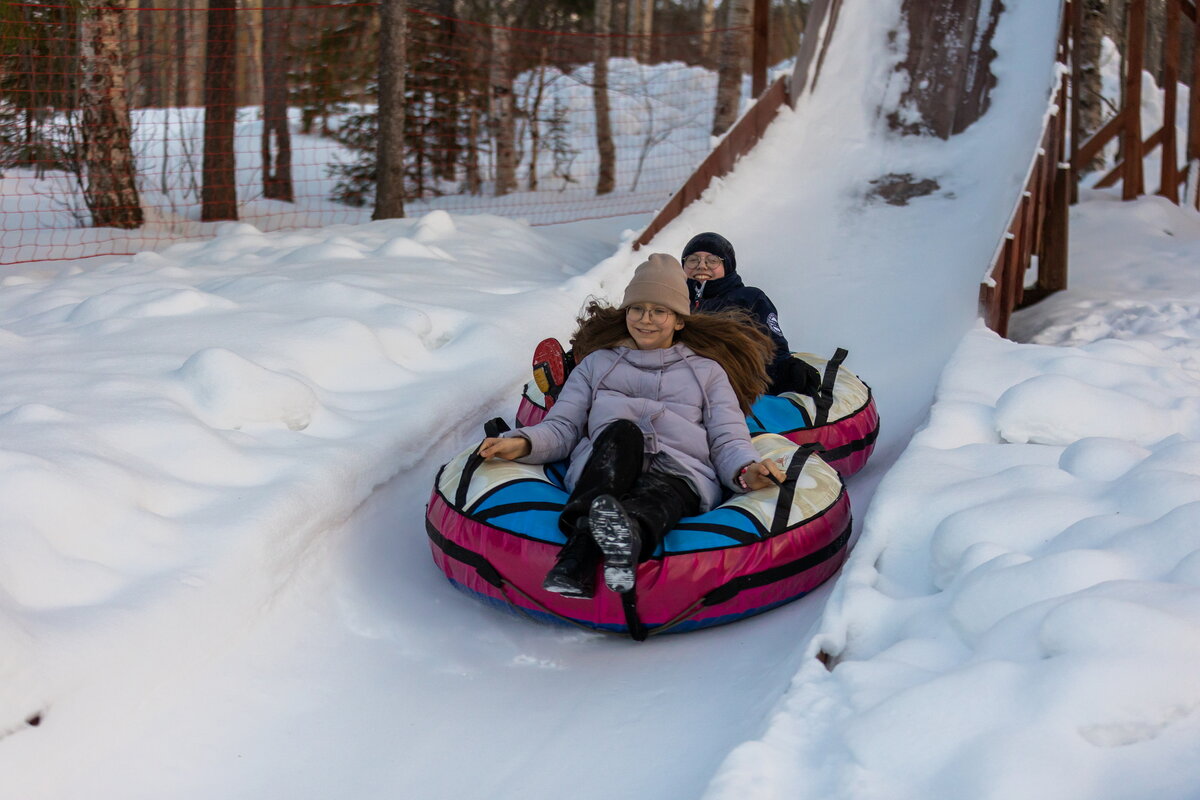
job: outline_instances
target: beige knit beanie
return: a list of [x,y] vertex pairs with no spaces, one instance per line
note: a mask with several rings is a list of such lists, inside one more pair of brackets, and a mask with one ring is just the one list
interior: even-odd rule
[[639,265],[626,289],[621,307],[625,308],[636,303],[647,303],[656,304],[667,308],[682,316],[689,315],[689,299],[685,275],[679,261],[669,254],[655,253],[649,256],[648,260]]

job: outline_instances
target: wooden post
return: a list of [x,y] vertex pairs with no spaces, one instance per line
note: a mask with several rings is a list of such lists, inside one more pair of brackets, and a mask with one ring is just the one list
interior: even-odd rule
[[753,17],[752,62],[751,70],[752,76],[752,97],[758,98],[767,87],[767,77],[769,34],[769,25],[770,5],[769,0],[754,0]]
[[1180,8],[1177,0],[1167,0],[1166,7],[1163,77],[1164,91],[1164,106],[1161,148],[1161,184],[1158,193],[1175,204],[1179,204],[1176,113],[1180,47]]
[[[1060,121],[1052,150],[1048,155],[1051,160],[1052,170],[1050,176],[1052,184],[1045,222],[1044,250],[1039,265],[1038,289],[1046,294],[1067,289],[1069,242],[1069,217],[1072,191],[1076,189],[1073,171],[1069,163],[1064,163],[1065,141],[1064,133],[1065,121]],[[1065,74],[1059,90],[1060,106],[1065,101],[1068,89]]]
[[1070,99],[1070,180],[1069,195],[1071,204],[1078,202],[1078,180],[1079,172],[1077,155],[1082,144],[1082,128],[1079,101],[1079,87],[1083,86],[1082,67],[1080,62],[1078,41],[1082,30],[1082,0],[1067,0],[1069,4],[1069,30],[1070,54],[1072,95]]
[[1145,44],[1146,0],[1131,0],[1128,9],[1128,20],[1124,83],[1123,104],[1127,110],[1123,135],[1123,200],[1132,200],[1144,193],[1143,148],[1140,113],[1141,103],[1141,89]]
[[[1196,206],[1200,210],[1200,192],[1191,184],[1200,179],[1200,91],[1190,91],[1189,110],[1188,135],[1186,154],[1189,170],[1189,179],[1188,192],[1195,200]],[[1200,87],[1200,9],[1195,9],[1193,33],[1192,87]]]

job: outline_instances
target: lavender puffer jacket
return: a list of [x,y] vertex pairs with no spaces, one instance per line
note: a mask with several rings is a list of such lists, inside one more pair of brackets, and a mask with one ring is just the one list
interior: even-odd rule
[[565,484],[572,490],[592,450],[591,438],[616,419],[635,421],[644,434],[646,455],[665,453],[683,470],[683,475],[699,493],[703,512],[722,502],[721,483],[736,493],[743,491],[735,481],[741,467],[759,459],[727,375],[716,361],[700,356],[680,342],[666,349],[641,350],[620,346],[591,353],[570,374],[557,401],[541,423],[509,432],[505,436],[523,436],[531,441],[531,454],[519,460],[529,463],[547,463],[571,456]]

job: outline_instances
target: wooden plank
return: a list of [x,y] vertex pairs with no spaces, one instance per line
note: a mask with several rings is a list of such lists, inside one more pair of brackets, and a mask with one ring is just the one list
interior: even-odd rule
[[1088,164],[1111,139],[1122,131],[1125,125],[1126,108],[1122,108],[1119,112],[1104,125],[1086,142],[1082,144],[1076,149],[1071,158],[1072,169],[1078,171]]
[[1038,288],[1046,293],[1067,289],[1069,229],[1069,179],[1066,168],[1059,170],[1060,176],[1054,183],[1053,191],[1045,223],[1046,229],[1046,243],[1039,265]]
[[1037,231],[1035,222],[1037,213],[1037,203],[1035,197],[1032,193],[1026,193],[1023,211],[1022,238],[1023,246],[1019,253],[1018,269],[1013,277],[1013,297],[1012,308],[1017,308],[1022,302],[1026,277],[1028,271],[1032,264],[1032,256],[1035,251],[1035,242],[1037,238]]
[[1166,7],[1165,36],[1162,77],[1164,88],[1164,104],[1162,134],[1162,145],[1159,194],[1174,203],[1179,204],[1178,183],[1178,161],[1176,135],[1176,114],[1180,48],[1180,7],[1177,0],[1168,0]]
[[[1077,56],[1078,48],[1075,43],[1079,41],[1080,32],[1082,28],[1082,0],[1066,0],[1069,4],[1068,14],[1063,15],[1068,18],[1069,31],[1063,34],[1063,39],[1070,43],[1069,62],[1071,66],[1071,84],[1077,88],[1083,84],[1082,67]],[[1076,202],[1078,198],[1078,175],[1081,165],[1091,161],[1081,161],[1079,154],[1082,146],[1082,122],[1077,98],[1072,98],[1070,105],[1070,149],[1069,160],[1071,167],[1071,201]],[[1094,151],[1098,152],[1106,139],[1096,144]]]
[[[1006,336],[1012,307],[1006,302],[1002,288],[1005,284],[998,284],[998,289],[1001,289],[994,317],[994,324],[990,327],[1002,336]],[[1005,245],[1002,260],[1006,272],[1009,268],[1012,261],[1013,241],[1008,239]]]
[[[1186,158],[1189,162],[1200,157],[1200,90],[1190,92],[1188,131]],[[1190,86],[1195,87],[1200,87],[1200,15],[1194,15],[1195,22],[1193,26],[1193,56],[1191,68],[1192,79]]]
[[753,13],[752,52],[752,63],[751,67],[752,81],[752,97],[758,98],[767,87],[770,5],[769,0],[754,0]]
[[1131,0],[1127,10],[1128,20],[1128,35],[1124,63],[1125,67],[1123,105],[1131,111],[1126,114],[1123,139],[1123,199],[1132,200],[1144,193],[1143,157],[1140,113],[1141,101],[1141,86],[1145,47],[1146,0]]
[[1149,137],[1143,141],[1142,148],[1142,152],[1143,158],[1147,156],[1162,144],[1165,136],[1165,127],[1160,127]]

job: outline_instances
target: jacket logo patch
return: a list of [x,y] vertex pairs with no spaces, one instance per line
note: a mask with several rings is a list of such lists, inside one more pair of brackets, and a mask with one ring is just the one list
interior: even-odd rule
[[769,329],[774,333],[780,336],[784,336],[779,324],[776,312],[767,315],[766,322]]

